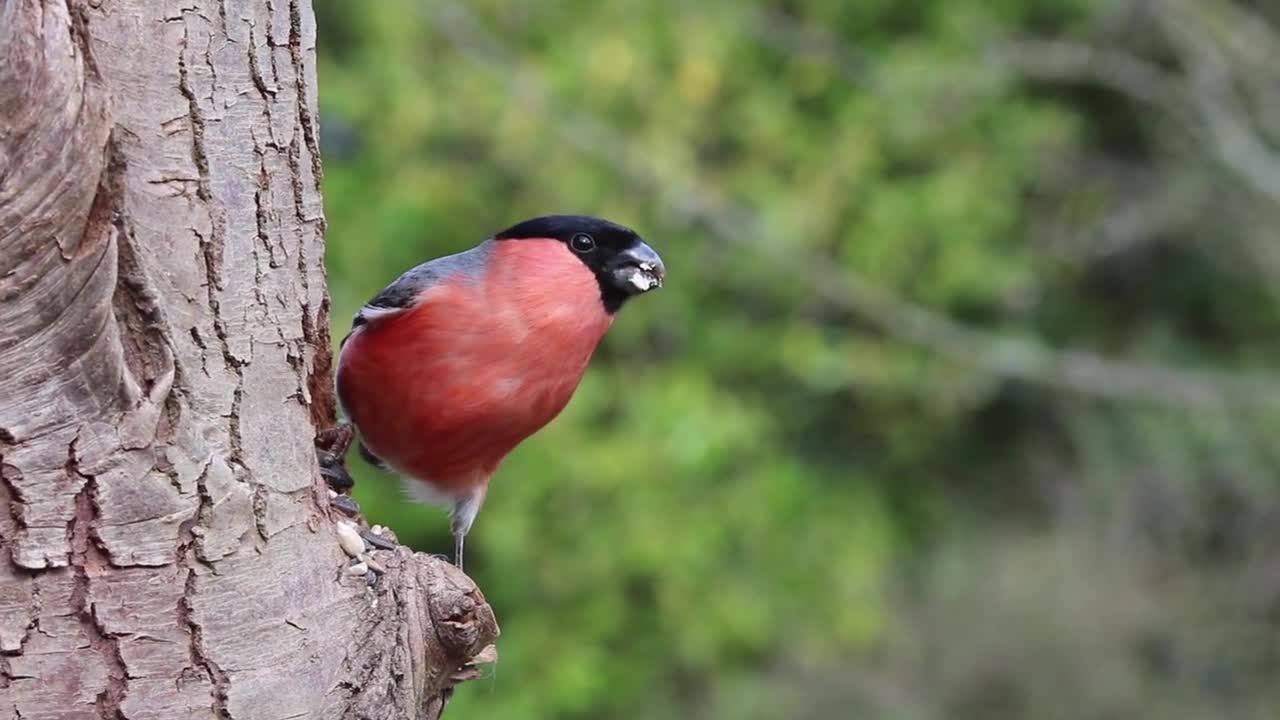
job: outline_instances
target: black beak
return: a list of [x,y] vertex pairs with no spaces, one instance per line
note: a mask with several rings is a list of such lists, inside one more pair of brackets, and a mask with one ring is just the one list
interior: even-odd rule
[[639,241],[616,256],[612,273],[616,284],[634,295],[662,286],[666,275],[665,266],[660,256],[646,243]]

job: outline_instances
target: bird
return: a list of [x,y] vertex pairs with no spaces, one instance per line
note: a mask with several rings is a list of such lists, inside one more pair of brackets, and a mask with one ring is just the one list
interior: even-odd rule
[[[462,569],[465,540],[486,498],[491,479],[510,452],[561,414],[579,385],[593,355],[621,308],[632,298],[663,286],[667,271],[659,254],[632,229],[601,218],[582,215],[546,215],[517,223],[462,252],[429,260],[403,273],[355,313],[351,329],[341,342],[336,373],[337,398],[366,460],[401,476],[410,495],[421,502],[446,506],[450,511],[455,566]],[[341,483],[350,486],[350,477],[341,469]]]

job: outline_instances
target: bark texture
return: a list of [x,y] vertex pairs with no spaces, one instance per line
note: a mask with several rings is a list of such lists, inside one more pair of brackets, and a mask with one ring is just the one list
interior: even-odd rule
[[476,674],[474,663],[491,658],[497,627],[489,607],[471,581],[446,563],[402,549],[375,554],[388,571],[374,588],[347,573],[312,450],[315,430],[333,419],[315,90],[314,20],[307,0],[0,0],[0,718],[418,718],[438,715],[453,683]]

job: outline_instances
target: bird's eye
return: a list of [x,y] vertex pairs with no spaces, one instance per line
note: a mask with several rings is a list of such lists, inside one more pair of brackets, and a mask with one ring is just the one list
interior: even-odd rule
[[588,234],[580,233],[575,235],[571,238],[570,245],[575,252],[582,253],[587,253],[593,251],[596,246],[594,239]]

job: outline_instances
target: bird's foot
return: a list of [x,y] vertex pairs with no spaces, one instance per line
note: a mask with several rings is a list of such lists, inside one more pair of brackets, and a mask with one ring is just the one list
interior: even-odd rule
[[330,507],[347,516],[354,518],[361,514],[361,509],[358,503],[349,493],[354,483],[342,462],[322,450],[317,451],[321,474],[329,488],[329,501]]
[[330,488],[338,492],[348,491],[355,483],[345,467],[345,457],[354,437],[353,427],[348,423],[343,423],[316,433],[315,445],[318,463],[322,474]]
[[315,445],[317,449],[329,452],[339,457],[345,456],[354,438],[354,428],[350,423],[342,422],[335,426],[319,431],[315,439]]
[[343,423],[318,433],[315,440],[316,454],[321,475],[330,489],[330,505],[343,514],[354,517],[360,515],[360,508],[357,502],[348,494],[355,484],[345,465],[345,456],[353,440],[353,430],[351,425]]

